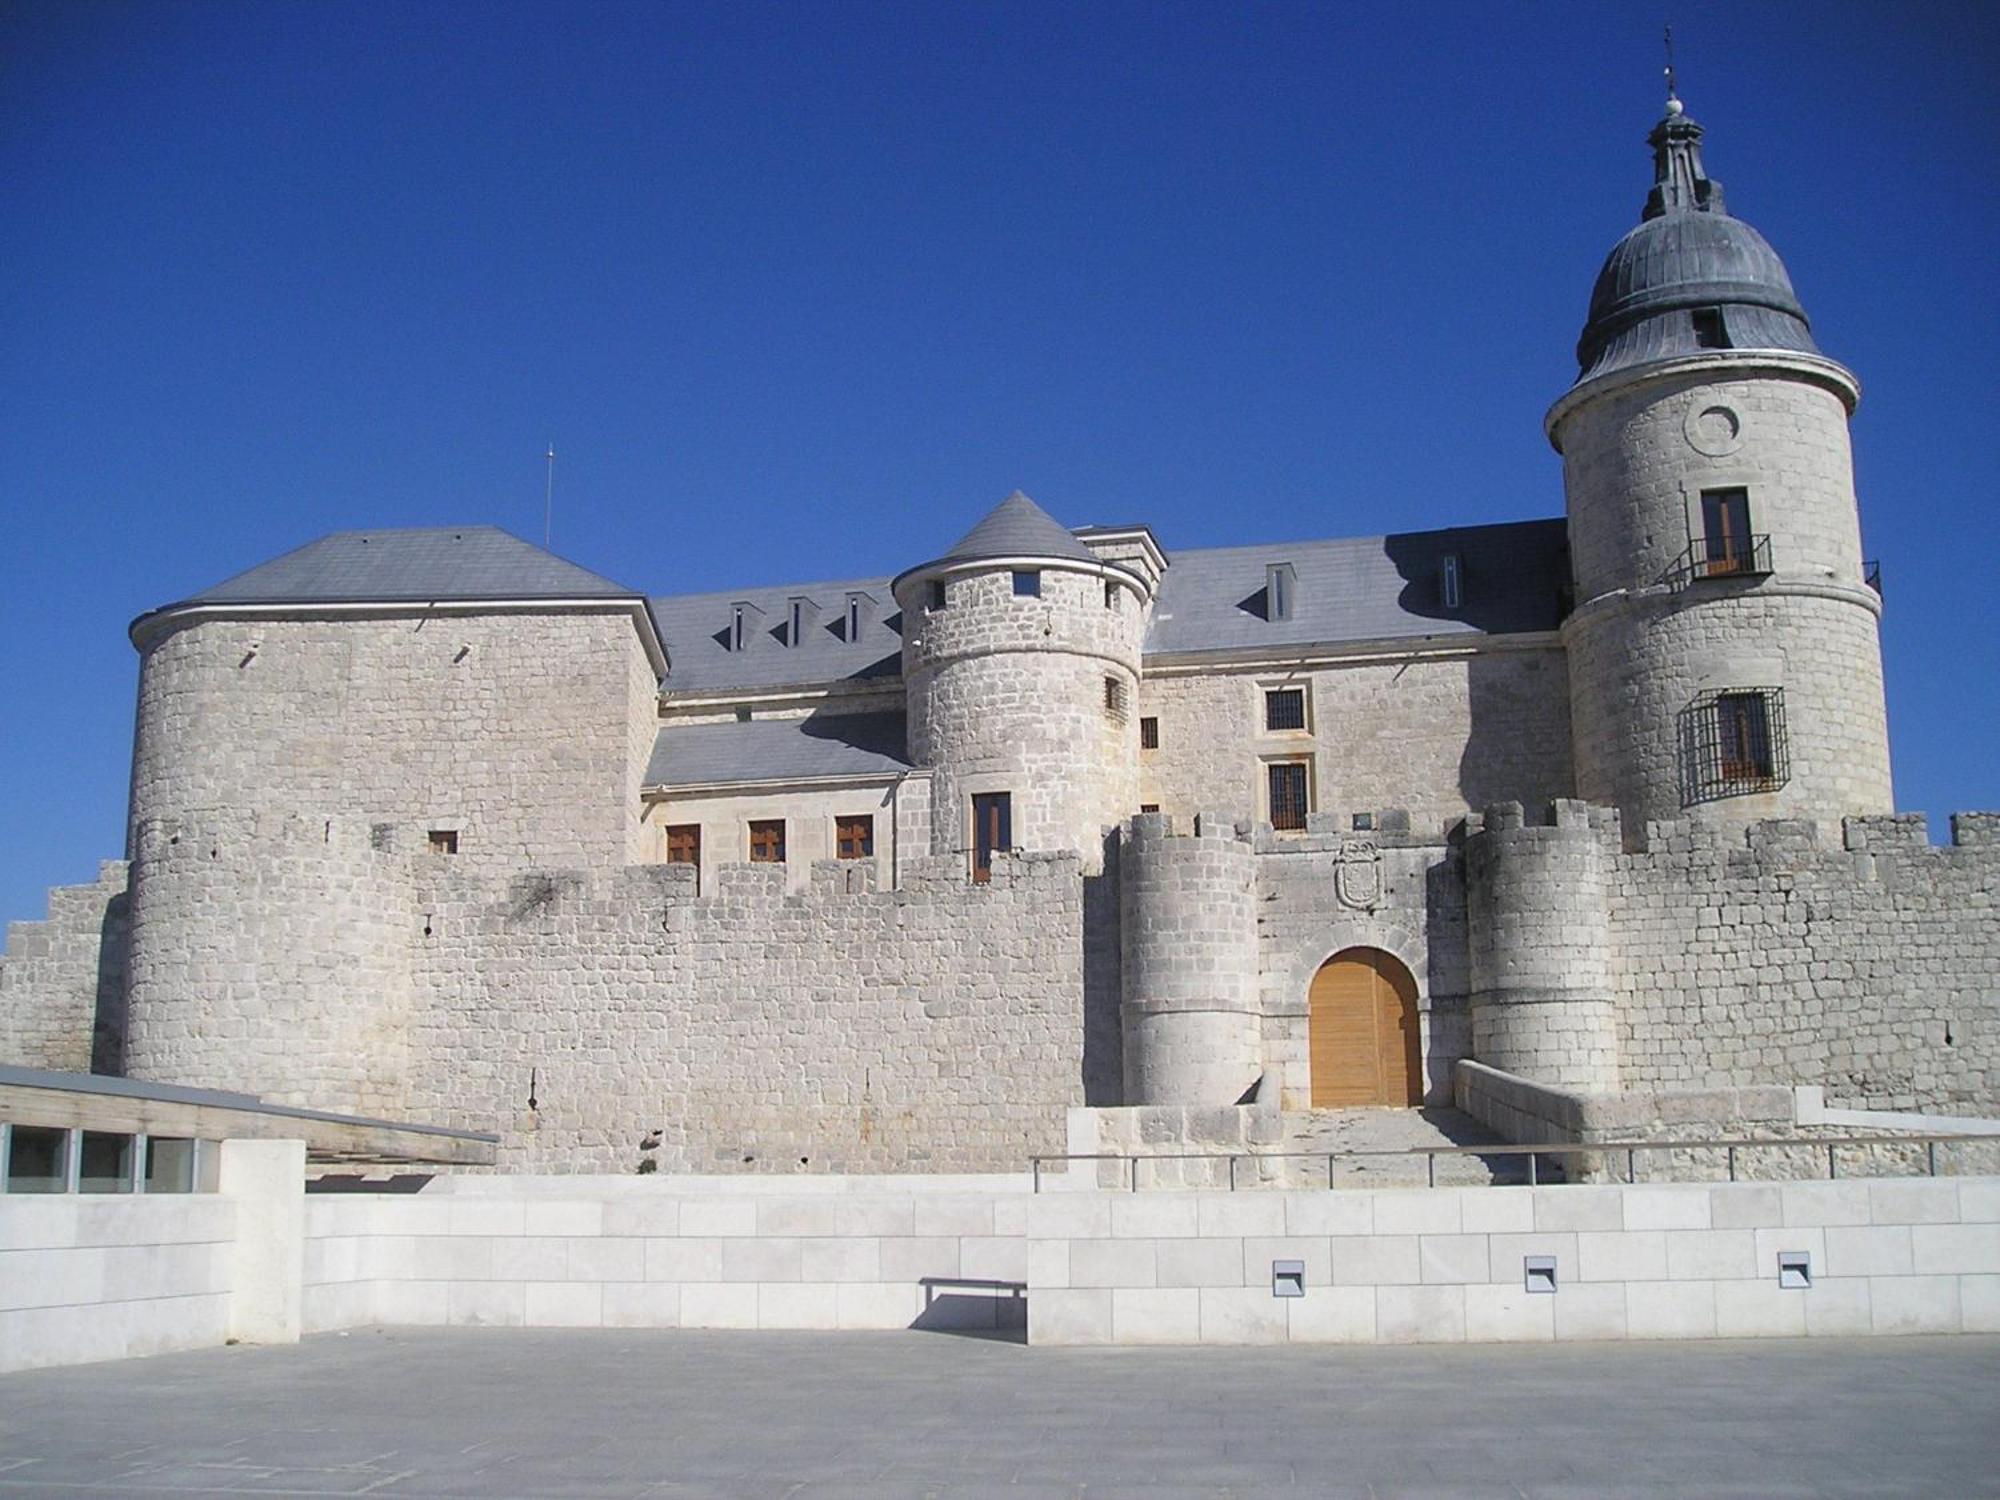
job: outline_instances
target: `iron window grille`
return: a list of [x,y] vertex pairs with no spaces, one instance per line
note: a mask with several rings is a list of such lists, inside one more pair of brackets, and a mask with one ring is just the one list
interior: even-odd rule
[[1270,825],[1278,831],[1302,831],[1306,829],[1309,807],[1308,771],[1304,762],[1275,762],[1267,766]]
[[1680,715],[1681,764],[1684,806],[1779,789],[1789,781],[1789,750],[1782,688],[1771,687],[1717,689],[1697,696]]
[[1728,577],[1758,577],[1772,573],[1770,537],[1766,534],[1721,534],[1695,540],[1674,572],[1683,581]]
[[1300,731],[1306,729],[1306,713],[1304,688],[1268,689],[1265,694],[1265,728],[1267,732]]

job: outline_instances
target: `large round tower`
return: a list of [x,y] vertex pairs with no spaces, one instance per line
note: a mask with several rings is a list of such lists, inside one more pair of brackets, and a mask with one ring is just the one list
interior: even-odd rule
[[1586,800],[1616,805],[1634,830],[1646,820],[1684,817],[1731,827],[1778,815],[1822,819],[1892,810],[1878,627],[1880,596],[1865,582],[1847,424],[1859,391],[1851,372],[1820,354],[1781,260],[1757,231],[1725,211],[1721,187],[1702,168],[1700,128],[1673,98],[1651,136],[1656,176],[1640,224],[1612,249],[1597,280],[1578,350],[1579,380],[1550,410],[1545,430],[1563,458],[1576,607],[1562,629],[1569,659],[1577,791]]
[[1016,491],[944,556],[904,572],[891,585],[902,614],[910,750],[917,765],[932,769],[932,853],[965,853],[975,879],[982,876],[993,852],[1011,849],[1078,851],[1092,870],[1101,865],[1105,831],[1136,811],[1138,798],[1137,688],[1144,626],[1152,584],[1133,570],[1103,560],[1028,498]]

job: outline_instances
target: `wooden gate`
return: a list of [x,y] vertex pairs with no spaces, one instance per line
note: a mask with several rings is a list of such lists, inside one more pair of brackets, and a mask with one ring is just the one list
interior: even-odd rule
[[1420,1032],[1414,979],[1406,967],[1391,955],[1373,948],[1345,950],[1327,961],[1313,978],[1309,999],[1309,1039],[1312,1107],[1323,1108],[1381,1105],[1404,1107],[1423,1102]]

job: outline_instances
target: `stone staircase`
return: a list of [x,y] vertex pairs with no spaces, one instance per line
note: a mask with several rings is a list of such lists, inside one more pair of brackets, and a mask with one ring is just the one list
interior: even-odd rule
[[[1338,1155],[1345,1152],[1405,1152],[1430,1147],[1502,1145],[1505,1139],[1454,1107],[1429,1107],[1418,1109],[1366,1108],[1286,1112],[1282,1140],[1272,1151],[1312,1155],[1283,1157],[1274,1187],[1326,1187],[1330,1176],[1326,1157],[1333,1154],[1332,1185],[1338,1188],[1425,1186],[1430,1179],[1425,1158],[1418,1156],[1355,1157]],[[1526,1157],[1468,1154],[1438,1156],[1434,1177],[1438,1186],[1478,1186],[1527,1182],[1528,1168]],[[1538,1164],[1538,1181],[1560,1181],[1560,1171],[1546,1158]]]

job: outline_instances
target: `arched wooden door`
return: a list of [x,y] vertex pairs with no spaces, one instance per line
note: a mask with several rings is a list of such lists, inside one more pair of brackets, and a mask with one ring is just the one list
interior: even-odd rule
[[1315,974],[1309,994],[1309,1039],[1312,1107],[1321,1108],[1381,1105],[1404,1107],[1423,1102],[1420,1035],[1415,980],[1406,967],[1391,955],[1372,948],[1355,948],[1334,955]]

